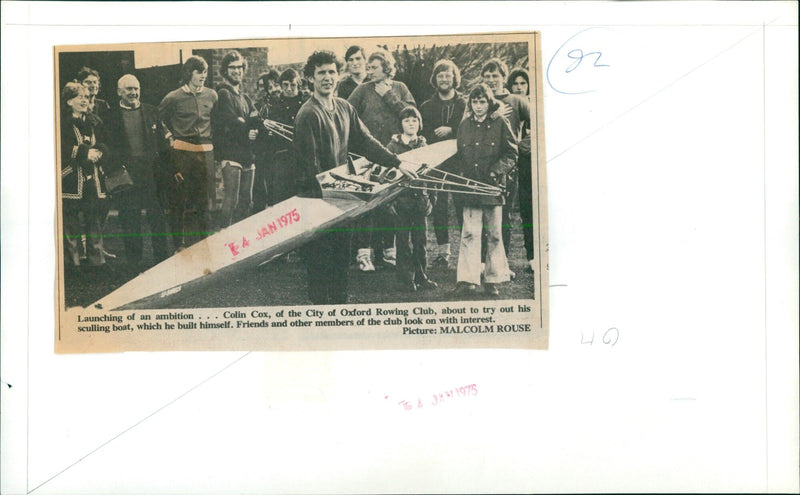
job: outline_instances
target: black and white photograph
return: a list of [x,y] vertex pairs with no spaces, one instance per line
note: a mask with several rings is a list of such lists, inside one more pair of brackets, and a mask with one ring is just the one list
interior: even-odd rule
[[[546,219],[542,119],[535,33],[494,35],[393,38],[258,40],[57,48],[56,53],[59,112],[60,236],[63,309],[103,314],[63,319],[89,332],[113,333],[114,311],[237,308],[220,315],[224,321],[244,313],[248,319],[275,312],[242,310],[238,308],[339,306],[344,309],[325,316],[363,316],[402,318],[407,332],[422,335],[461,330],[459,323],[477,324],[476,332],[494,333],[496,320],[486,315],[446,321],[438,317],[463,314],[471,302],[533,313],[545,321]],[[443,304],[453,312],[421,307],[428,303]],[[230,321],[225,328],[246,329],[244,322]]]

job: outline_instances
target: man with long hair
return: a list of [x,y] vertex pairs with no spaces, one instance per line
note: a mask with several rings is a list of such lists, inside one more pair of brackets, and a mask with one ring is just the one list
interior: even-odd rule
[[[460,69],[451,61],[443,58],[435,63],[429,82],[436,91],[429,100],[425,101],[420,107],[420,112],[425,125],[422,130],[422,134],[430,144],[456,137],[456,132],[464,114],[466,103],[464,98],[457,90],[461,81]],[[431,264],[435,267],[447,268],[451,252],[449,238],[449,220],[448,201],[450,194],[445,192],[439,192],[434,204],[432,218],[437,245],[437,255]]]
[[243,92],[242,83],[248,67],[247,60],[236,50],[226,53],[220,64],[220,73],[225,81],[217,87],[219,100],[212,124],[214,128],[215,158],[221,163],[224,194],[220,226],[224,228],[248,216],[252,206],[252,193],[255,170],[253,144],[259,132],[258,123],[260,119],[256,108],[249,96]]

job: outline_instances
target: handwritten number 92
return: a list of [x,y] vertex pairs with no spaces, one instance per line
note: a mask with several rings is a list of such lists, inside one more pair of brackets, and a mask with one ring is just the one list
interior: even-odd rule
[[611,67],[607,64],[599,64],[602,54],[602,52],[595,51],[584,54],[581,49],[573,49],[567,53],[567,57],[574,60],[574,62],[568,66],[565,70],[566,73],[570,73],[574,70],[580,65],[584,58],[589,57],[595,55],[596,57],[594,60],[593,67]]
[[[611,65],[600,61],[604,52],[598,50],[584,52],[583,48],[572,48],[568,47],[580,44],[603,43],[604,39],[597,37],[602,35],[603,31],[594,31],[597,36],[585,35],[586,32],[605,28],[597,27],[590,27],[573,35],[564,42],[552,56],[547,66],[546,73],[546,79],[551,88],[559,93],[569,95],[577,95],[591,93],[597,90],[597,86],[606,73],[601,71]],[[590,59],[584,64],[584,59]],[[581,67],[585,68],[579,71]]]

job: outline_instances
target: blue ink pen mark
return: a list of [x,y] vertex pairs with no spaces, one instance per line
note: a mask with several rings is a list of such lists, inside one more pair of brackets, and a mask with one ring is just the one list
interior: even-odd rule
[[[595,51],[584,53],[582,49],[576,48],[566,53],[566,57],[573,61],[564,71],[565,74],[570,74],[580,66],[584,59],[594,56],[594,60],[590,68],[601,68],[610,67],[609,64],[600,63],[602,55],[601,51]],[[560,90],[554,84],[551,78],[551,69],[552,65],[566,45],[580,35],[588,31],[595,29],[604,29],[600,27],[590,27],[575,34],[566,40],[558,49],[554,54],[547,66],[546,75],[548,83],[552,89],[559,93],[569,95],[576,95],[589,93],[597,91],[595,89],[591,89],[583,91],[573,92]]]
[[578,67],[584,58],[593,55],[597,56],[594,62],[593,67],[611,67],[607,64],[599,64],[600,59],[602,55],[602,52],[590,52],[585,55],[581,49],[574,49],[567,53],[567,56],[576,61],[568,67],[565,71],[566,73],[570,73]]

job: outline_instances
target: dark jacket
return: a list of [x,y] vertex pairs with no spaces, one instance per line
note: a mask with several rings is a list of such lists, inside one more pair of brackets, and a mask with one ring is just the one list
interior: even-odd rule
[[110,107],[107,101],[99,98],[95,98],[93,107],[87,115],[87,119],[90,120],[95,127],[95,129],[99,128],[107,117]]
[[[270,104],[269,119],[294,127],[297,114],[304,101],[303,96],[299,94],[293,98],[286,98],[282,96],[273,100]],[[268,147],[270,152],[275,153],[291,150],[292,144],[284,138],[270,131],[264,130],[268,138]]]
[[[457,91],[453,99],[445,101],[440,99],[438,91],[428,100],[423,103],[419,109],[422,117],[423,127],[422,134],[427,140],[431,144],[448,139],[453,139],[456,135],[460,123],[463,118],[466,106],[466,99]],[[442,126],[450,127],[453,131],[453,134],[442,138],[435,137],[434,130]]]
[[99,134],[111,153],[110,158],[105,165],[106,172],[114,174],[120,167],[125,166],[131,175],[135,185],[144,187],[154,181],[156,182],[172,175],[168,169],[169,145],[164,136],[165,132],[156,107],[143,103],[138,110],[143,131],[144,148],[146,153],[142,159],[135,162],[131,161],[131,154],[123,120],[123,113],[138,111],[123,108],[118,105],[108,112]]
[[349,76],[348,76],[341,79],[338,84],[336,91],[336,95],[341,98],[345,99],[349,98],[352,93],[360,84],[356,82]]
[[[426,216],[431,213],[433,205],[427,193],[424,189],[413,189],[409,188],[397,197],[394,203],[395,213],[402,215],[406,212],[419,214]],[[400,134],[395,134],[387,146],[388,150],[398,155],[427,145],[425,137],[421,136],[407,144],[402,141]]]
[[[457,173],[467,178],[491,185],[505,186],[506,175],[515,165],[518,154],[517,141],[507,120],[499,116],[487,116],[483,122],[477,122],[471,117],[463,120],[458,128],[457,141],[458,148],[457,155]],[[470,206],[491,206],[504,204],[504,197],[501,195],[496,197],[486,196],[463,196],[463,204]]]
[[245,167],[253,163],[253,147],[249,137],[249,131],[256,128],[259,120],[257,110],[251,99],[240,90],[237,94],[233,87],[227,83],[222,83],[217,89],[218,101],[212,119],[214,150],[215,160],[219,161],[228,160],[236,162]]
[[62,114],[60,127],[62,198],[69,200],[80,200],[84,198],[93,197],[102,199],[106,197],[106,191],[102,174],[102,163],[94,164],[87,159],[89,150],[95,148],[102,151],[104,160],[108,153],[108,148],[96,140],[92,118],[76,119],[67,114]]

